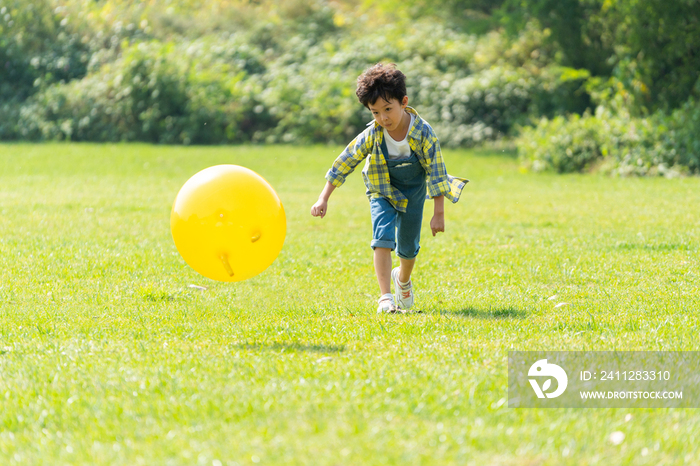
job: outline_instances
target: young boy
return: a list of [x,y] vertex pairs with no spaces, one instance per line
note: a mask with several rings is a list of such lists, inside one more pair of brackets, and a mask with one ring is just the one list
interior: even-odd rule
[[[378,64],[369,68],[358,78],[356,94],[360,102],[372,112],[374,119],[362,133],[353,140],[336,160],[326,175],[327,182],[318,200],[311,209],[311,215],[323,217],[327,214],[329,197],[336,187],[341,186],[347,177],[362,160],[366,159],[363,176],[370,204],[373,233],[374,266],[381,294],[377,313],[404,312],[413,306],[414,298],[411,276],[419,249],[420,232],[426,194],[434,200],[434,214],[430,222],[433,236],[444,231],[444,197],[456,203],[467,180],[453,177],[447,174],[437,138],[431,127],[408,104],[404,74],[393,65]],[[392,270],[391,252],[395,249],[401,265]],[[394,284],[396,300],[391,293],[391,280]]]

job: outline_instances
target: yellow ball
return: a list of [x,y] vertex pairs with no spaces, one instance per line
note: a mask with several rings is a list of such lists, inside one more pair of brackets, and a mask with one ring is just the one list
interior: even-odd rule
[[281,251],[286,234],[286,217],[281,201],[272,187],[258,174],[244,167],[233,165],[216,165],[198,172],[185,183],[176,196],[171,213],[171,231],[176,247],[186,263],[199,273],[214,280],[235,282],[247,279],[259,274],[271,265]]

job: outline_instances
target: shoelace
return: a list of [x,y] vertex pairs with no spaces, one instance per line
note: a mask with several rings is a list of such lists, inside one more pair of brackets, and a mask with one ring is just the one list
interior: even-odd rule
[[401,286],[401,291],[402,299],[408,299],[411,295],[412,289],[410,280],[407,284],[403,285],[399,284],[400,288]]

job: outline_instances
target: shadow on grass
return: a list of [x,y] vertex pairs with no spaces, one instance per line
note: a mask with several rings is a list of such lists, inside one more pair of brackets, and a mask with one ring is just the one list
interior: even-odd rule
[[345,350],[344,346],[333,345],[313,344],[309,345],[296,342],[286,343],[275,342],[273,343],[252,343],[235,345],[236,348],[243,350],[264,350],[280,352],[304,352],[327,353],[339,353]]
[[528,313],[523,310],[511,308],[493,308],[485,309],[466,308],[458,310],[442,310],[438,311],[440,314],[461,317],[466,317],[484,319],[522,319],[526,318]]

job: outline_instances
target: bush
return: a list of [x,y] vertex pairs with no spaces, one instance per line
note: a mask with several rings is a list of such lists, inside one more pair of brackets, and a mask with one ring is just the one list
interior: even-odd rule
[[[328,2],[294,0],[277,9],[263,12],[269,1],[237,4],[224,9],[214,0],[203,0],[201,9],[192,9],[197,1],[179,0],[165,4],[134,1],[86,3],[71,1],[51,11],[52,0],[41,0],[44,18],[59,29],[37,43],[36,50],[49,50],[52,40],[65,39],[66,50],[80,58],[81,69],[71,65],[72,75],[58,76],[39,68],[31,90],[13,100],[0,96],[0,116],[8,116],[0,128],[0,138],[145,141],[167,143],[211,143],[244,142],[345,143],[362,130],[372,115],[358,103],[354,93],[357,75],[376,62],[395,62],[407,76],[411,104],[432,124],[445,146],[470,146],[509,135],[515,126],[526,124],[537,117],[582,111],[587,103],[578,92],[588,75],[584,72],[553,66],[556,50],[544,42],[547,33],[528,26],[514,41],[497,31],[481,36],[462,33],[429,20],[371,29],[362,17],[345,26]],[[216,31],[193,39],[207,26]]]
[[236,42],[235,38],[223,43],[210,37],[196,41],[177,44],[156,42],[142,43],[130,47],[125,44],[122,58],[111,64],[104,65],[98,72],[65,85],[55,85],[32,97],[21,111],[20,125],[22,137],[30,139],[63,139],[100,141],[131,140],[165,143],[199,144],[248,141],[250,133],[266,122],[265,116],[256,112],[256,96],[261,90],[251,81],[246,81],[246,67],[256,65],[258,52]]
[[495,66],[491,68],[452,82],[444,79],[437,82],[425,77],[416,90],[416,99],[423,109],[424,116],[434,122],[434,126],[447,146],[470,146],[509,135],[515,126],[526,124],[539,115],[551,115],[562,113],[575,107],[576,96],[568,99],[560,97],[567,95],[573,96],[587,75],[583,73],[575,73],[567,69],[548,68],[534,72],[521,67]]
[[525,127],[517,141],[518,153],[524,165],[535,171],[553,170],[559,173],[577,172],[589,169],[592,163],[600,158],[600,148],[597,143],[596,136],[599,126],[598,121],[587,115],[581,117],[575,115],[567,119],[561,116],[551,119],[544,118],[534,127]]
[[[680,166],[687,167],[690,172],[695,173],[700,173],[700,102],[694,98],[690,98],[682,107],[674,111],[667,120],[670,128],[667,139],[664,144],[673,152],[672,156],[677,157],[677,162]],[[700,80],[696,87],[700,85]]]
[[301,36],[292,37],[285,52],[269,64],[266,74],[261,77],[265,88],[260,98],[277,121],[276,126],[264,134],[259,134],[255,140],[294,142],[343,142],[357,134],[372,116],[358,104],[354,93],[356,76],[367,67],[379,61],[395,62],[408,78],[407,85],[410,102],[432,125],[445,146],[469,146],[508,135],[515,124],[526,124],[532,115],[548,115],[583,110],[579,91],[589,74],[565,68],[542,67],[545,53],[537,53],[542,34],[532,30],[515,45],[498,39],[498,33],[480,38],[457,33],[438,25],[416,22],[410,31],[399,31],[389,27],[376,34],[353,37],[330,38],[316,45]]
[[624,176],[633,175],[662,175],[671,177],[686,173],[700,173],[700,106],[692,98],[681,108],[669,115],[659,111],[648,118],[635,118],[622,112],[615,115],[599,106],[595,115],[560,117],[549,120],[544,118],[534,127],[524,129],[517,140],[518,151],[523,165],[535,171],[553,170],[559,173],[587,171],[594,169],[607,173]]
[[0,101],[15,100],[24,100],[43,84],[72,80],[85,75],[89,57],[87,46],[82,42],[80,34],[70,16],[60,7],[54,8],[54,4],[48,0],[38,0],[30,2],[23,0],[4,0],[0,5],[0,83]]
[[19,138],[17,123],[19,118],[22,102],[15,99],[12,100],[0,101],[0,140],[14,140]]

